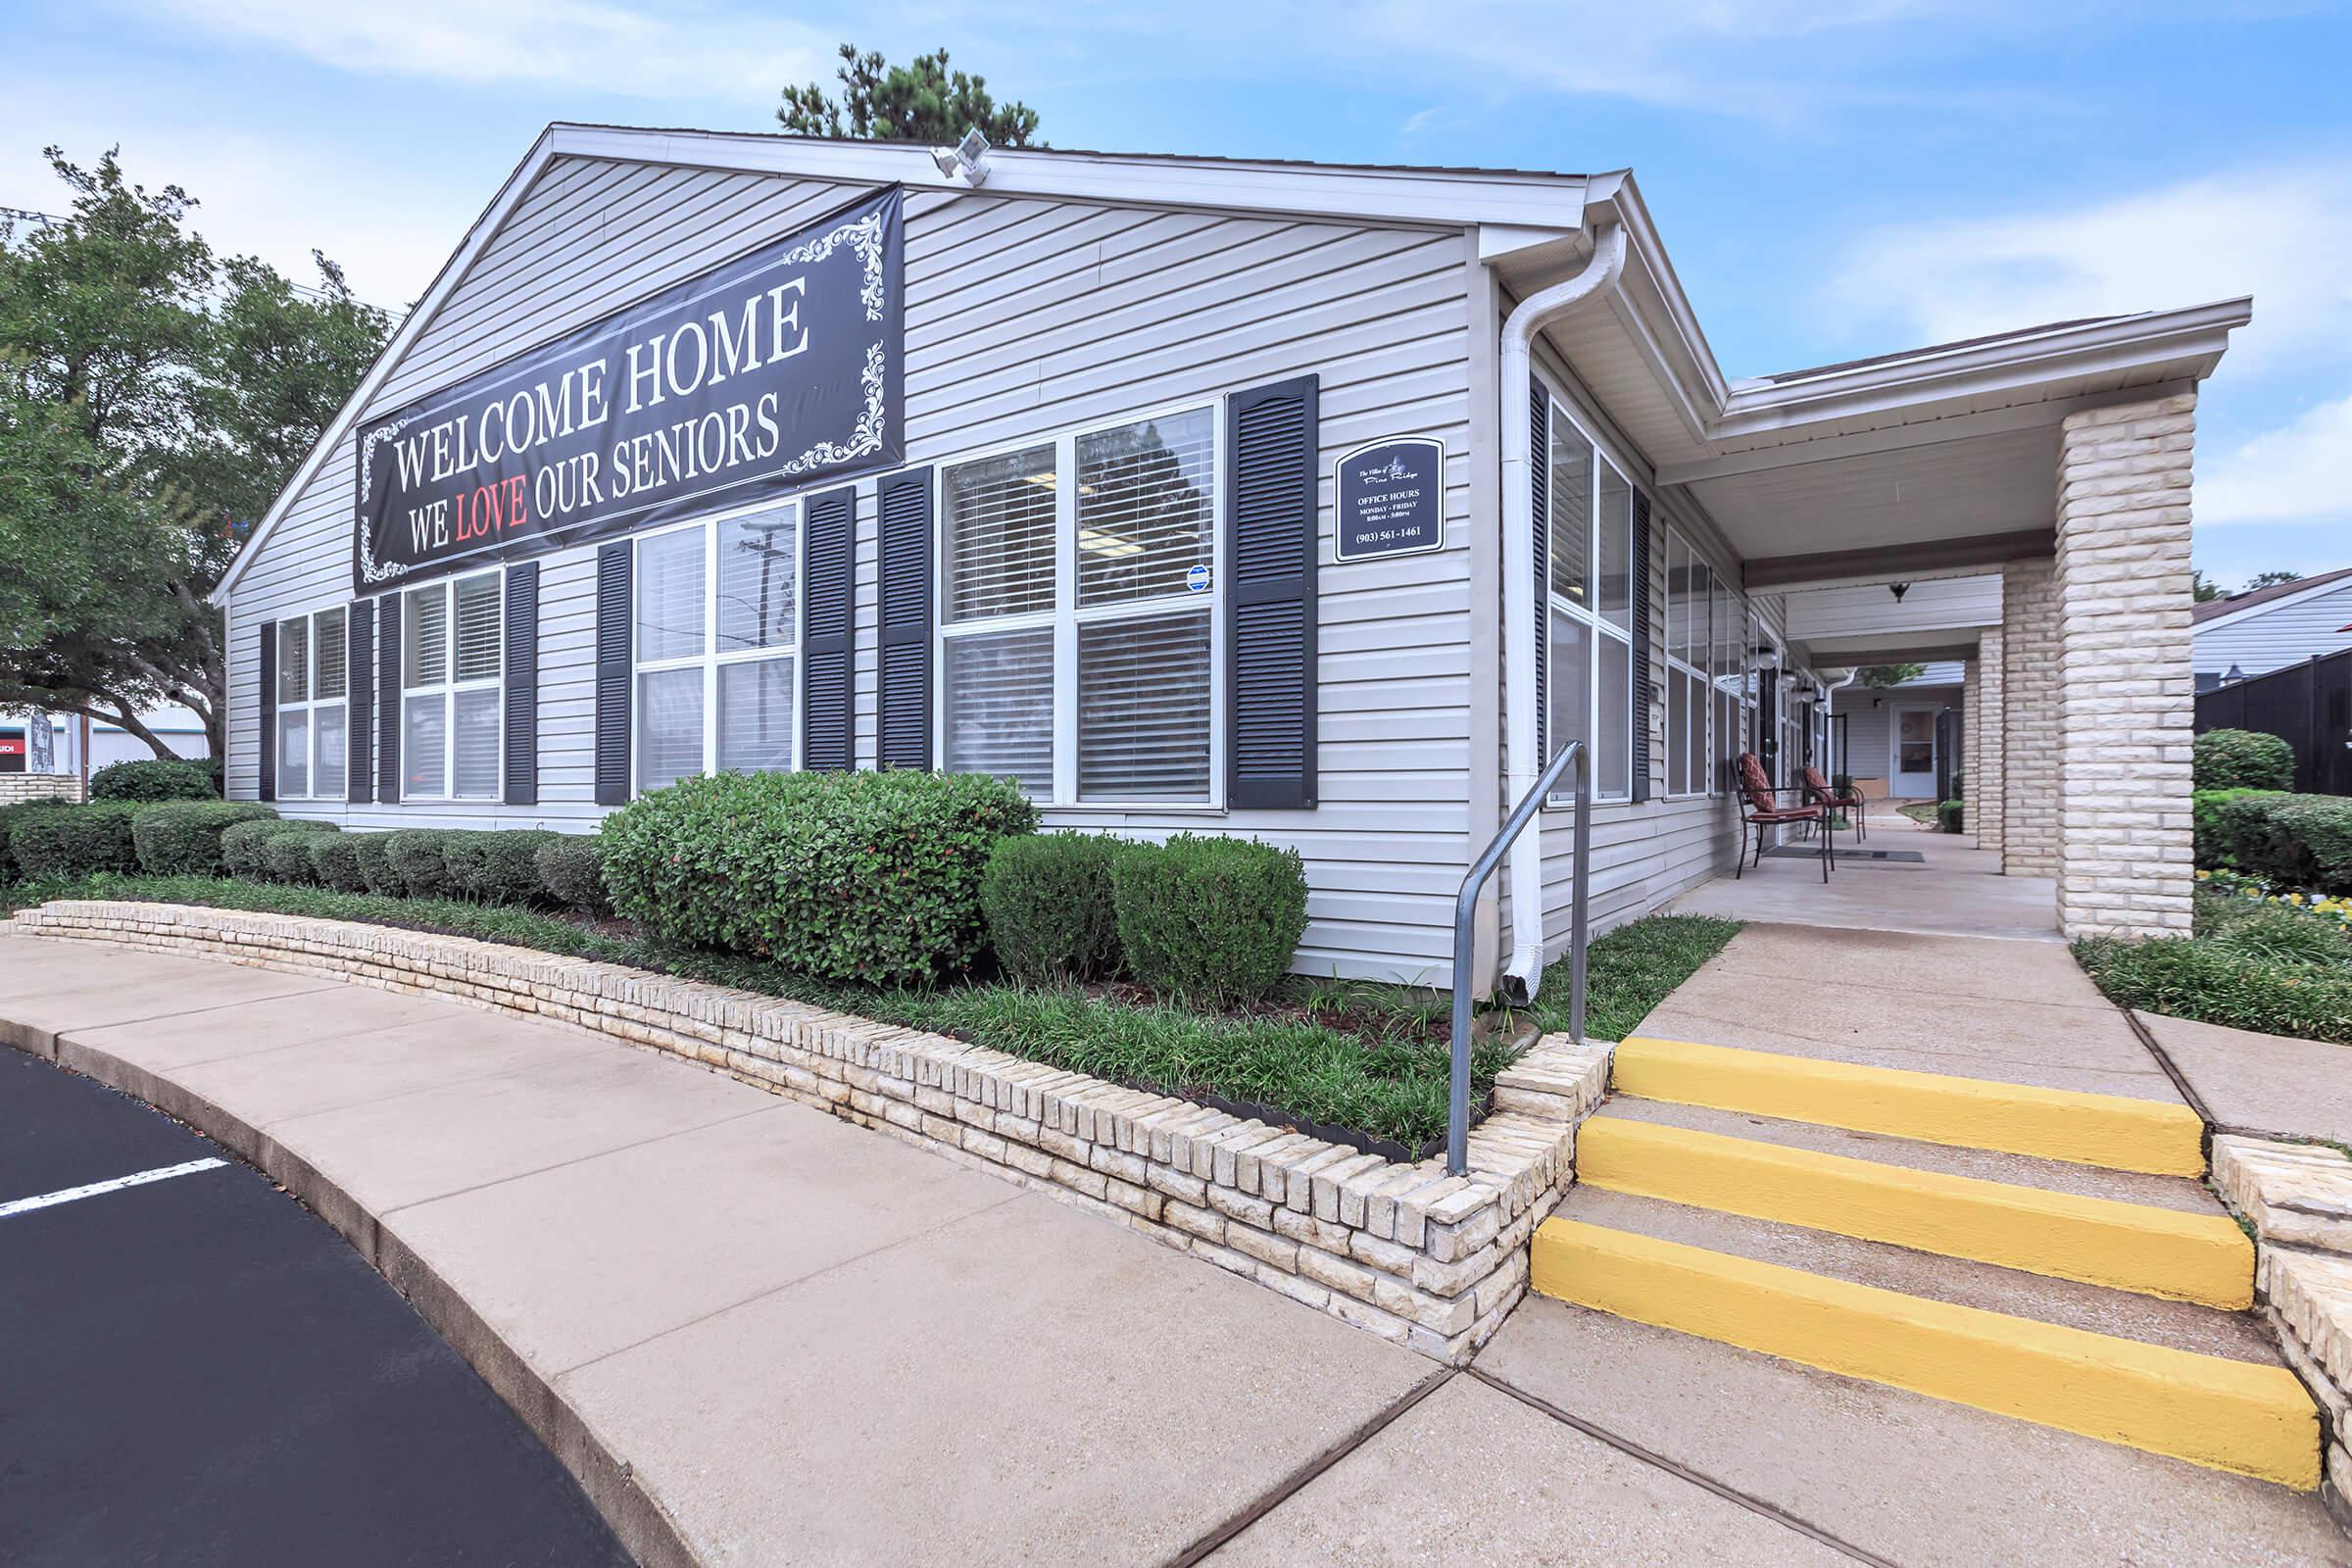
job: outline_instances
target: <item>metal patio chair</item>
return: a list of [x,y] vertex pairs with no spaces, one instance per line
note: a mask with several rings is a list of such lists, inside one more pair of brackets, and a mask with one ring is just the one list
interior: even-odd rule
[[1752,827],[1756,843],[1755,862],[1760,869],[1766,828],[1778,825],[1803,824],[1820,826],[1820,854],[1823,881],[1827,883],[1834,865],[1834,844],[1824,808],[1816,804],[1781,805],[1776,797],[1783,792],[1773,786],[1755,755],[1742,752],[1736,764],[1740,789],[1747,804],[1740,814],[1742,843],[1735,880],[1741,876],[1748,860],[1747,840]]
[[1815,767],[1809,765],[1802,769],[1802,786],[1805,800],[1824,808],[1824,830],[1828,831],[1832,820],[1829,813],[1844,809],[1852,809],[1857,836],[1863,840],[1867,839],[1866,810],[1858,787],[1849,782],[1843,791],[1834,790]]

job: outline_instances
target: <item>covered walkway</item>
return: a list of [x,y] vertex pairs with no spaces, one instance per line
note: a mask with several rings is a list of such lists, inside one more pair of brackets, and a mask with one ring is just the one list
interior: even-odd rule
[[1791,844],[1786,857],[1767,850],[1760,865],[1750,865],[1738,879],[1727,873],[1691,890],[1669,906],[1673,912],[1866,931],[2051,942],[2060,941],[2055,878],[2003,869],[2000,852],[1979,848],[1974,834],[1945,834],[1918,824],[1884,800],[1870,802],[1867,842],[1848,831],[1837,835],[1837,871],[1825,886],[1810,844]]

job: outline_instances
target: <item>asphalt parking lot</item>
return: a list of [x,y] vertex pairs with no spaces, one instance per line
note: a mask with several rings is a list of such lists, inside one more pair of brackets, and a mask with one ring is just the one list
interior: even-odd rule
[[0,1050],[0,1561],[16,1568],[129,1564],[372,1568],[376,1565],[626,1565],[630,1560],[567,1473],[456,1353],[322,1221],[219,1147],[134,1101],[33,1057]]

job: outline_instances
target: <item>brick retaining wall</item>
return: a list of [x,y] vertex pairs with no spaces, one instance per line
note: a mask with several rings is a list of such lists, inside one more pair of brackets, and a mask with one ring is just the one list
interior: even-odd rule
[[0,773],[0,807],[37,800],[57,800],[78,803],[82,798],[81,780],[77,773]]
[[389,989],[436,994],[506,1012],[555,1019],[681,1056],[1063,1197],[1330,1314],[1453,1365],[1466,1361],[1527,1291],[1529,1237],[1572,1178],[1574,1131],[1606,1088],[1607,1048],[1546,1036],[1496,1082],[1494,1113],[1471,1133],[1468,1176],[1447,1177],[1440,1160],[1401,1164],[1174,1098],[1134,1091],[953,1039],[743,991],[533,950],[357,923],[155,904],[65,900],[18,913],[8,928],[21,935],[108,940],[145,951],[191,953],[270,969],[330,973]]

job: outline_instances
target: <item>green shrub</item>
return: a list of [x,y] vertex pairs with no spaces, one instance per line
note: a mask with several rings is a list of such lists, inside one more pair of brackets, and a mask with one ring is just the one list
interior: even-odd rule
[[605,881],[605,848],[599,836],[558,834],[537,850],[536,864],[543,894],[556,905],[590,916],[605,917],[613,911]]
[[2273,875],[2296,887],[2317,888],[2331,893],[2352,892],[2352,796],[2289,795],[2274,798],[2267,808]]
[[661,942],[765,956],[805,975],[884,983],[921,981],[967,967],[984,940],[979,889],[988,855],[1000,839],[1034,829],[1037,809],[1006,780],[984,775],[891,772],[724,774],[687,779],[640,798],[605,820],[606,881],[617,910]]
[[2285,906],[2238,900],[2249,907],[2245,914],[2226,921],[2213,939],[2232,951],[2257,958],[2326,964],[2352,963],[2352,941],[2341,924]]
[[18,870],[9,853],[10,835],[14,824],[32,814],[68,808],[71,803],[52,799],[40,799],[0,806],[0,877],[14,877]]
[[139,867],[148,874],[217,876],[223,872],[222,837],[225,830],[241,822],[276,820],[274,808],[260,802],[208,800],[160,803],[139,813],[132,828]]
[[2201,869],[2237,868],[2234,832],[2226,831],[2222,808],[2227,803],[2251,794],[2268,793],[2239,789],[2226,790],[2198,790],[2191,794],[2194,864]]
[[24,880],[35,881],[81,878],[100,873],[133,874],[139,869],[133,831],[134,818],[141,808],[129,802],[104,802],[29,813],[11,823],[10,850]]
[[1966,797],[1966,774],[1964,769],[1954,769],[1951,778],[1951,798],[1956,801],[1964,801]]
[[2098,938],[2076,943],[2076,956],[2104,994],[2119,1005],[2266,1033],[2352,1045],[2352,969],[2342,964],[2315,964],[2267,958],[2226,941],[2197,938],[2164,938],[2137,942]]
[[2193,788],[2197,791],[2236,789],[2286,790],[2293,789],[2294,760],[2291,748],[2281,737],[2264,732],[2223,728],[2199,733],[2193,740]]
[[345,836],[345,842],[349,844],[366,892],[380,897],[404,897],[406,892],[405,883],[390,861],[388,848],[392,834],[383,832]]
[[1005,838],[991,852],[980,892],[991,942],[1006,973],[1039,984],[1103,979],[1116,971],[1121,954],[1110,890],[1110,863],[1126,846],[1104,835],[1054,833]]
[[446,851],[451,829],[403,829],[387,834],[386,856],[390,868],[399,880],[399,894],[409,897],[440,897],[450,895],[451,889]]
[[90,776],[89,793],[93,801],[161,802],[216,800],[220,796],[213,770],[206,760],[170,760],[161,758],[122,761],[100,768]]
[[1964,800],[1950,799],[1939,803],[1936,809],[1938,827],[1943,833],[1957,834],[1963,831]]
[[304,832],[335,831],[335,824],[309,819],[279,819],[272,818],[246,820],[227,826],[220,834],[220,851],[222,867],[229,876],[268,881],[273,875],[263,857],[264,844],[281,830]]
[[303,880],[342,892],[358,893],[367,891],[367,884],[360,865],[358,845],[375,835],[339,833],[314,834],[303,837],[310,862],[310,874]]
[[315,875],[310,841],[324,836],[340,836],[339,826],[327,822],[294,821],[280,823],[276,831],[259,835],[256,858],[270,880],[290,884],[309,884]]
[[1305,927],[1305,877],[1298,854],[1250,840],[1178,833],[1163,846],[1129,845],[1113,859],[1111,877],[1117,927],[1126,962],[1136,978],[1155,989],[1188,999],[1229,1002],[1262,995],[1284,976]]
[[536,859],[539,851],[561,835],[545,830],[514,829],[487,831],[452,831],[445,837],[444,858],[451,893],[482,903],[526,905],[537,901],[543,892]]

